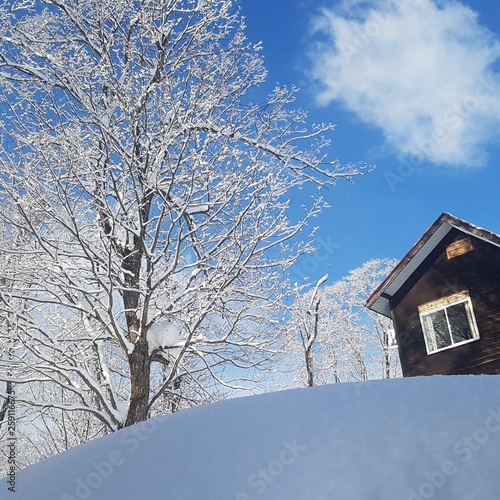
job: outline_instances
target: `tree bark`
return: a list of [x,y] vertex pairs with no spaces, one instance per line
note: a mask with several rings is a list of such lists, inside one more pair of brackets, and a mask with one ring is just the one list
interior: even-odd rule
[[141,337],[136,344],[133,352],[129,354],[130,376],[131,391],[130,394],[130,401],[126,420],[124,426],[126,427],[147,419],[148,417],[150,367],[150,363],[147,340]]
[[384,350],[385,369],[385,375],[386,379],[390,379],[391,378],[391,374],[390,370],[391,366],[389,353],[386,348],[385,352]]
[[126,420],[124,426],[126,427],[147,419],[149,408],[151,363],[150,359],[146,332],[138,316],[138,310],[140,301],[139,282],[139,277],[141,269],[142,255],[140,242],[135,238],[134,250],[130,252],[124,249],[122,267],[125,271],[125,282],[128,288],[123,293],[123,299],[129,339],[135,346],[132,352],[128,354],[130,374],[130,401]]

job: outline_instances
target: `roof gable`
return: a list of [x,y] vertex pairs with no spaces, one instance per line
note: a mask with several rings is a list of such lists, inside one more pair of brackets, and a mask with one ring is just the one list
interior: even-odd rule
[[391,317],[390,300],[402,287],[426,258],[439,244],[452,229],[457,229],[466,234],[478,238],[498,247],[500,247],[500,235],[486,230],[456,217],[448,213],[443,213],[428,229],[367,300],[365,304],[368,308],[385,316]]

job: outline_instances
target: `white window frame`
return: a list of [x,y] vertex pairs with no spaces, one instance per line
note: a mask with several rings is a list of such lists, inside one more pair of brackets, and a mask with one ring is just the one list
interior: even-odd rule
[[[426,304],[419,307],[419,315],[426,348],[428,355],[450,349],[479,340],[480,337],[471,300],[467,292],[461,292],[437,301]],[[448,332],[450,335],[451,344],[444,347],[433,349],[429,344],[424,318],[441,310],[445,310],[445,317],[447,322]],[[445,309],[461,303],[466,303],[470,314],[467,315],[469,322],[469,327],[472,334],[472,338],[458,342],[453,342],[453,337],[451,334],[451,329],[448,316]],[[438,345],[435,340],[435,345]]]

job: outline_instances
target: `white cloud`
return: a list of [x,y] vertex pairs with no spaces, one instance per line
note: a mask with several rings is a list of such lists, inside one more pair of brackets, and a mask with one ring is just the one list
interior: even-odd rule
[[321,40],[311,52],[314,76],[322,86],[317,100],[325,105],[335,100],[340,102],[364,121],[381,129],[389,142],[403,155],[413,155],[437,164],[478,166],[485,161],[483,145],[500,137],[500,75],[494,71],[493,66],[500,56],[500,42],[493,34],[479,24],[476,13],[460,2],[423,0],[349,0],[334,10],[323,10],[315,22],[315,31],[321,35]]

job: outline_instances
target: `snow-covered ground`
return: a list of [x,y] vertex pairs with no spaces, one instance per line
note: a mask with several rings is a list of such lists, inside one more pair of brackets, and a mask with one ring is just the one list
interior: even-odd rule
[[68,451],[20,472],[16,475],[16,495],[9,494],[7,479],[0,482],[0,497],[22,500],[272,500],[418,500],[430,498],[448,500],[494,500],[500,498],[500,376],[455,376],[406,379],[326,386],[237,399],[180,412],[129,428]]

